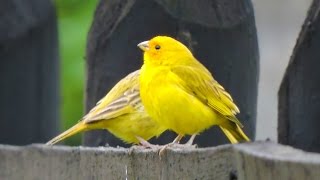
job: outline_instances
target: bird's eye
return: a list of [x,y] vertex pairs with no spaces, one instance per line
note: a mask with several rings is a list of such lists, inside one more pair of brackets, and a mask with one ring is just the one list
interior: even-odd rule
[[160,45],[156,45],[155,48],[157,50],[159,50],[161,48]]

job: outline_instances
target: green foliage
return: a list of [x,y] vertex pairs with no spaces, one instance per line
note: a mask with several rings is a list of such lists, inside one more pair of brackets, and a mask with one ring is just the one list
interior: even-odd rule
[[[73,125],[83,116],[84,88],[85,51],[87,35],[89,29],[92,21],[93,15],[97,2],[97,0],[56,0],[55,3],[57,10],[60,52],[61,66],[61,88],[62,97],[61,101],[62,123],[61,121],[62,130],[66,130]],[[66,144],[71,145],[79,145],[81,135],[77,135],[66,140]]]

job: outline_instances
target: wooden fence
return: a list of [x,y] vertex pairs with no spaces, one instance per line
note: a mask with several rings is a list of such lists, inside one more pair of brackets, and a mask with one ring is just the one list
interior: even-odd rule
[[0,143],[19,145],[23,145],[38,142],[43,142],[58,133],[59,121],[59,62],[56,15],[54,6],[50,0],[32,0],[28,1],[12,0],[5,0],[0,2],[0,57],[1,61],[0,70],[0,113],[2,118],[0,118]]
[[95,148],[83,147],[72,147],[58,146],[50,147],[41,145],[17,146],[10,146],[0,145],[0,179],[17,180],[23,179],[28,180],[49,180],[66,179],[70,180],[111,179],[137,179],[141,180],[146,179],[158,179],[171,180],[182,179],[186,180],[205,179],[232,180],[282,180],[286,179],[295,180],[300,180],[304,179],[313,180],[319,179],[320,175],[320,155],[315,153],[307,153],[290,147],[268,142],[257,142],[249,144],[225,145],[216,147],[178,150],[180,149],[170,149],[164,153],[160,160],[157,152],[150,150],[119,148],[111,148],[99,147]]
[[[199,58],[209,60],[202,62],[215,74],[217,79],[232,93],[242,112],[239,117],[244,121],[249,137],[254,138],[256,115],[256,107],[259,64],[259,57],[253,8],[250,0],[231,1],[227,0],[205,1],[201,3],[191,0],[179,0],[175,1],[159,0],[148,1],[142,0],[100,0],[88,38],[87,57],[87,69],[86,110],[90,109],[99,98],[120,78],[129,72],[138,68],[139,57],[135,44],[140,41],[159,33],[167,34],[178,38],[189,46]],[[160,160],[156,151],[120,148],[86,147],[70,147],[34,145],[22,146],[0,145],[0,179],[102,179],[228,179],[233,180],[320,179],[320,154],[306,152],[270,142],[254,142],[252,143],[183,150],[169,149]],[[0,142],[15,145],[43,142],[53,136],[58,124],[57,77],[58,68],[56,23],[54,9],[50,1],[32,1],[29,6],[17,0],[0,3],[4,16],[0,16],[0,33],[0,56],[7,68],[1,68],[1,84],[8,82],[14,84],[0,89],[1,123],[0,130]],[[314,0],[304,24],[279,91],[279,142],[309,151],[320,152],[319,110],[320,104],[319,62],[320,0]],[[100,131],[87,133],[83,145],[96,146],[108,143],[114,146],[121,144],[115,138]],[[223,143],[225,139],[219,134],[204,133],[195,141],[201,146],[210,146]],[[24,16],[29,17],[18,23],[11,23],[10,18],[18,20]],[[170,134],[158,142],[169,142]],[[26,68],[31,68],[24,74],[18,74]],[[29,41],[33,42],[33,46],[28,46]],[[20,88],[21,83],[25,83],[24,88]],[[25,25],[24,29],[15,27]],[[215,141],[208,141],[214,136]],[[133,25],[139,26],[136,30]]]

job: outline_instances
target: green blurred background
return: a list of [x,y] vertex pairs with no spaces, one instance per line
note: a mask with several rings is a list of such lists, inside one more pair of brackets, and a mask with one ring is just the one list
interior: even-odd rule
[[[56,9],[57,7],[60,54],[61,66],[60,64],[61,72],[61,95],[62,93],[61,102],[61,126],[60,131],[65,130],[75,124],[83,116],[84,98],[84,83],[85,61],[85,53],[87,34],[90,27],[97,2],[97,0],[55,0]],[[73,145],[79,145],[81,141],[81,133],[66,140],[64,144]]]

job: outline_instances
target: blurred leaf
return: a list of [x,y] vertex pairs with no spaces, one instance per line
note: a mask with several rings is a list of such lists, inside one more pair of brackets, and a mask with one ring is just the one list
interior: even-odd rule
[[[83,116],[84,76],[85,61],[84,60],[87,34],[92,21],[93,15],[97,1],[98,0],[87,1],[89,0],[56,0],[55,3],[57,9],[58,19],[59,39],[61,63],[61,78],[62,98],[61,102],[62,122],[61,124],[64,131],[76,123]],[[66,140],[66,144],[71,145],[79,145],[81,135],[77,135]]]

